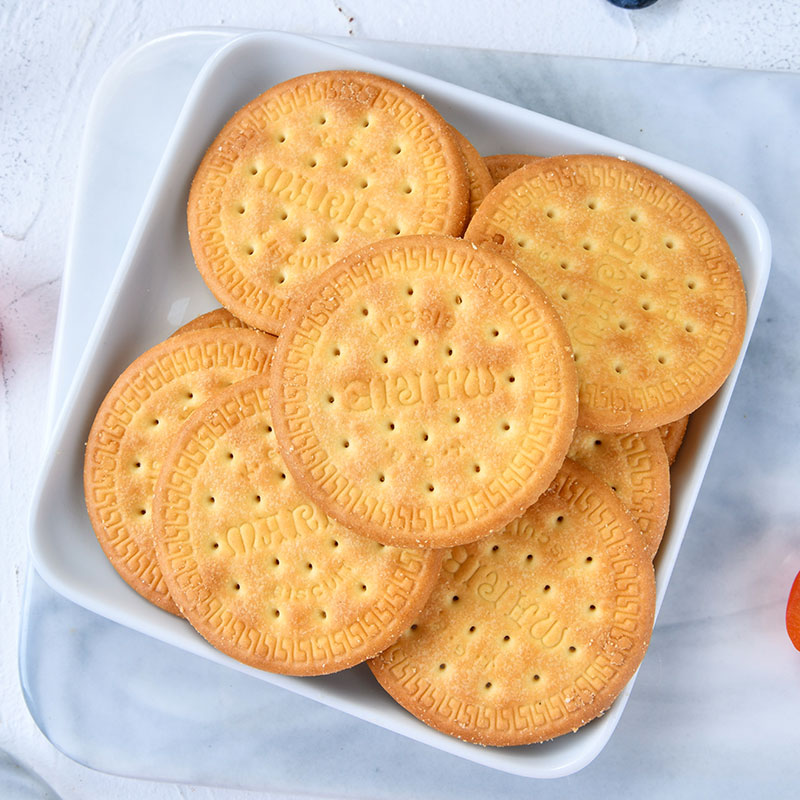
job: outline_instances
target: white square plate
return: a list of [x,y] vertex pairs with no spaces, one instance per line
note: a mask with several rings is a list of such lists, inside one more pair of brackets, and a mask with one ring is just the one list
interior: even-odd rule
[[217,51],[198,76],[172,135],[59,416],[34,495],[29,531],[32,555],[38,572],[51,586],[76,603],[134,629],[475,762],[527,777],[556,777],[572,773],[589,763],[608,741],[627,700],[633,681],[604,716],[573,734],[539,745],[504,749],[477,747],[438,733],[410,716],[383,692],[364,666],[330,676],[304,679],[274,675],[249,668],[213,649],[185,622],[144,601],[119,578],[98,545],[85,510],[82,485],[84,442],[97,408],[116,377],[139,354],[170,334],[178,325],[217,305],[194,267],[186,231],[185,206],[191,179],[202,155],[223,124],[241,106],[272,85],[299,74],[326,69],[359,69],[385,75],[420,92],[483,153],[528,152],[544,155],[571,152],[593,152],[626,157],[664,174],[699,199],[721,228],[739,261],[748,295],[749,314],[743,350],[725,386],[694,416],[674,469],[670,521],[656,561],[657,602],[660,607],[761,303],[770,267],[770,240],[763,218],[746,198],[722,183],[689,168],[613,140],[433,78],[318,41],[276,32],[243,35]]

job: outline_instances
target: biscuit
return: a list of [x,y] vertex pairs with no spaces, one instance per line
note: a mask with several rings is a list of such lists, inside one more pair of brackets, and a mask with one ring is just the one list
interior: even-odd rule
[[653,568],[639,532],[612,491],[588,470],[567,460],[550,489],[529,509],[503,531],[471,545],[454,548],[445,555],[441,579],[422,613],[397,642],[368,663],[378,681],[403,707],[434,728],[467,741],[488,745],[518,745],[540,742],[577,729],[607,709],[633,675],[647,649],[654,619],[655,585]]
[[519,154],[498,154],[484,157],[484,161],[494,185],[500,182],[513,172],[522,167],[534,161],[538,160],[538,156]]
[[606,434],[577,429],[567,456],[588,468],[613,490],[622,502],[643,534],[646,547],[652,558],[656,553],[665,529],[669,511],[670,497],[670,479],[668,458],[658,430],[626,434]]
[[175,331],[172,335],[178,335],[183,333],[201,329],[214,328],[247,328],[250,327],[236,317],[228,310],[223,308],[219,308],[203,314],[186,323]]
[[171,599],[156,560],[152,539],[152,514],[153,492],[161,463],[178,428],[196,408],[217,391],[233,382],[267,371],[275,338],[250,330],[205,329],[174,336],[152,348],[137,358],[115,382],[100,406],[88,436],[84,466],[84,489],[88,513],[99,542],[112,564],[124,580],[141,595],[162,608],[176,614],[178,610]]
[[576,374],[567,337],[559,318],[534,282],[501,256],[451,237],[419,236],[379,242],[337,263],[312,286],[286,323],[276,346],[272,375],[274,425],[287,464],[301,486],[326,513],[350,528],[384,543],[401,546],[442,547],[474,540],[504,526],[535,500],[553,480],[572,439],[576,414]]
[[665,447],[670,466],[674,463],[681,445],[683,441],[688,424],[689,416],[687,415],[658,429]]
[[600,431],[629,432],[652,429],[682,417],[699,406],[719,388],[734,364],[742,342],[746,316],[746,299],[740,272],[727,242],[708,214],[684,191],[652,171],[622,159],[592,155],[572,155],[539,160],[512,173],[486,197],[464,236],[470,241],[491,244],[529,273],[556,306],[570,334],[580,381],[579,427]]
[[494,186],[494,182],[482,157],[468,139],[459,131],[451,126],[452,131],[458,143],[465,160],[469,181],[469,209],[467,222],[470,220],[485,197]]
[[360,72],[334,71],[300,76],[273,87],[237,112],[210,146],[197,171],[191,187],[187,211],[190,242],[199,272],[220,303],[253,327],[277,334],[287,314],[289,301],[329,265],[370,242],[403,234],[434,233],[461,235],[468,210],[469,185],[464,160],[450,128],[433,107],[414,92],[388,79]]
[[164,461],[155,494],[154,525],[156,553],[171,594],[190,623],[216,648],[247,664],[268,671],[294,675],[318,675],[344,669],[376,654],[394,641],[420,611],[437,579],[442,554],[438,552],[386,547],[347,530],[328,518],[303,494],[286,469],[275,442],[268,402],[268,376],[261,375],[227,388],[196,411],[180,431]]

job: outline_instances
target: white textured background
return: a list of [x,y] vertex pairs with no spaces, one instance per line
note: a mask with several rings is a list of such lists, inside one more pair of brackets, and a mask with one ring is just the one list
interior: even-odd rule
[[37,730],[24,707],[17,676],[18,621],[27,560],[25,538],[27,511],[44,431],[36,423],[43,413],[54,327],[80,141],[92,94],[106,68],[123,51],[173,28],[203,26],[265,28],[304,33],[546,53],[775,70],[800,71],[800,0],[662,0],[648,9],[626,13],[601,0],[418,0],[411,2],[312,0],[197,0],[180,4],[162,0],[92,0],[60,2],[0,0],[0,403],[0,509],[4,523],[0,531],[0,610],[0,746],[36,769],[65,800],[110,797],[156,800],[184,797],[233,799],[255,796],[249,793],[163,785],[97,775],[60,755]]

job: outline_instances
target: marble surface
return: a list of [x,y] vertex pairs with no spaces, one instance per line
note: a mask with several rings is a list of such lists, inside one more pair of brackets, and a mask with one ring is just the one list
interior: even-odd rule
[[[80,762],[120,774],[220,786],[257,788],[273,796],[411,797],[560,796],[617,794],[671,797],[682,786],[687,796],[751,797],[756,789],[776,797],[790,797],[800,775],[795,755],[800,739],[793,717],[800,698],[800,660],[783,632],[783,604],[792,578],[800,567],[797,479],[800,456],[784,443],[797,441],[800,418],[796,396],[800,350],[796,339],[798,279],[793,260],[800,244],[794,221],[800,177],[797,159],[787,160],[800,120],[800,79],[794,74],[759,74],[529,56],[379,45],[378,54],[617,137],[710,172],[744,192],[762,209],[773,232],[775,253],[772,277],[756,331],[633,697],[612,740],[596,761],[576,776],[541,785],[470,765],[203,661],[106,622],[60,599],[34,575],[28,575],[21,641],[22,676],[33,716],[50,740]],[[35,448],[42,436],[33,412],[41,414],[58,282],[38,261],[47,250],[38,238],[23,260],[4,259],[2,286],[4,402],[0,403],[0,483],[15,520],[16,538],[23,537],[25,496],[36,468]],[[55,755],[17,709],[13,640],[3,639],[3,710],[0,745],[39,770],[61,796],[200,797],[239,797],[236,791],[189,789],[99,776]],[[4,568],[0,599],[21,596],[25,563],[13,559]],[[27,195],[12,205],[4,194],[5,220],[19,221]],[[97,232],[111,266],[123,244]],[[23,266],[39,269],[42,281],[28,286],[22,277]]]
[[[276,689],[204,662],[81,611],[53,595],[36,577],[30,578],[21,649],[22,677],[33,716],[50,740],[80,763],[121,774],[168,780],[272,790],[324,792],[333,780],[340,795],[362,797],[402,797],[420,794],[443,797],[488,796],[501,787],[508,796],[523,796],[530,783],[456,760]],[[690,76],[703,98],[755,90],[768,97],[778,81],[795,88],[795,76],[760,76],[659,67],[526,56],[491,56],[493,70],[487,69],[487,53],[424,50],[420,48],[374,46],[384,56],[454,80],[466,67],[474,86],[585,125],[599,120],[588,98],[613,82],[634,88],[616,92],[617,104],[638,121],[640,143],[648,145],[646,131],[652,128],[667,139],[662,112],[683,96],[674,88]],[[172,40],[145,50],[126,67],[131,79],[114,84],[113,99],[96,118],[97,126],[88,132],[94,160],[105,163],[107,150],[129,162],[118,170],[115,195],[130,184],[129,213],[134,215],[161,147],[135,143],[135,122],[124,115],[141,104],[141,72],[159,78],[162,136],[170,131],[168,115],[178,110],[168,102],[218,42],[213,33]],[[674,642],[663,644],[663,617],[642,675],[646,688],[637,687],[631,702],[642,713],[665,689],[654,692],[660,672],[678,670],[677,655],[684,659],[693,632],[681,623],[673,629]],[[742,163],[741,141],[729,142],[725,159],[698,146],[683,160],[698,159],[697,166],[735,183],[747,178],[727,162]],[[640,750],[633,742],[621,746],[614,735],[609,754],[571,780],[573,785],[623,780],[613,755]],[[78,194],[76,239],[81,253],[91,256],[95,226],[82,213],[102,189],[91,175]],[[64,347],[53,370],[55,408],[69,381],[77,349]],[[70,338],[92,323],[91,303],[73,301],[63,312]],[[111,275],[86,274],[78,261],[68,277],[74,297],[86,296]],[[708,582],[708,564],[697,561],[678,571],[671,593],[684,593],[693,566],[697,583]],[[125,220],[116,227],[98,211],[98,221],[106,226],[111,264],[125,240]],[[674,696],[670,713],[663,716],[684,737],[680,719],[687,714],[686,697]],[[632,119],[600,119],[602,131],[626,138]],[[659,111],[643,110],[642,83],[663,98]],[[698,510],[717,515],[725,504],[723,488],[718,497],[707,497]],[[582,85],[586,96],[572,107],[561,99],[569,85]],[[693,693],[704,683],[702,675],[689,674],[688,685]],[[762,627],[767,617],[764,610],[748,608],[755,621]],[[624,715],[622,728],[635,738],[642,737]],[[707,110],[709,126],[719,120],[719,107]],[[311,775],[302,767],[313,752],[316,768]],[[411,760],[419,767],[410,776],[404,765]],[[653,742],[660,752],[666,742],[661,734]],[[356,754],[361,754],[362,768],[351,768]],[[448,780],[432,782],[431,776],[445,772]],[[42,657],[57,646],[59,659]],[[719,697],[709,686],[707,703]],[[365,766],[380,767],[379,779]],[[753,771],[763,781],[762,762]],[[219,743],[219,731],[226,730],[225,745]],[[272,758],[256,758],[261,751],[274,754]]]
[[59,800],[58,796],[51,789],[36,773],[16,760],[5,751],[0,750],[0,796],[12,800]]

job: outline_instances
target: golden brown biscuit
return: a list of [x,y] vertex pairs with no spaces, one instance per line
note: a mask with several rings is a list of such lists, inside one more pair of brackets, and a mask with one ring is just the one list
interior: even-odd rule
[[171,335],[175,335],[196,330],[210,328],[249,328],[246,324],[240,320],[229,311],[223,308],[219,308],[198,316],[183,325]]
[[667,453],[669,464],[673,464],[683,441],[688,424],[689,418],[689,414],[680,419],[659,428],[660,433]]
[[522,154],[498,154],[484,157],[484,161],[492,179],[494,186],[513,172],[525,165],[537,160],[538,156]]
[[84,466],[84,486],[87,509],[98,540],[112,564],[125,581],[141,595],[162,608],[176,614],[178,610],[170,598],[155,556],[152,539],[152,513],[153,491],[161,464],[175,433],[192,412],[214,393],[233,382],[267,371],[275,338],[252,330],[205,329],[174,336],[147,351],[134,361],[115,382],[100,406],[88,437]]
[[688,414],[718,389],[735,363],[744,334],[746,302],[742,279],[733,254],[718,228],[698,203],[669,181],[646,168],[621,159],[590,154],[541,159],[516,171],[495,188],[484,201],[465,234],[467,240],[489,244],[521,266],[536,280],[557,308],[569,331],[580,381],[579,427],[610,432],[629,432],[652,429]]
[[653,568],[639,532],[611,490],[585,468],[567,460],[552,486],[538,502],[503,531],[474,544],[452,549],[445,557],[441,580],[415,624],[395,643],[369,663],[380,684],[406,709],[432,727],[465,740],[487,745],[518,745],[544,741],[581,727],[609,707],[636,670],[648,646],[654,617],[655,587]]
[[192,416],[178,434],[164,462],[157,487],[154,510],[155,548],[170,592],[186,618],[213,645],[234,658],[260,669],[292,675],[317,675],[341,670],[372,656],[392,643],[422,608],[438,576],[441,552],[389,548],[350,532],[320,512],[292,480],[277,449],[268,404],[268,376],[240,382],[215,396]]
[[469,197],[469,210],[467,222],[471,219],[482,201],[493,187],[494,183],[487,167],[479,153],[467,138],[459,131],[451,126],[465,160],[469,179],[470,192]]
[[388,79],[360,72],[334,71],[301,76],[277,85],[246,105],[229,121],[211,145],[195,175],[188,201],[189,238],[199,271],[219,302],[252,327],[277,333],[288,312],[288,302],[330,264],[370,242],[403,234],[427,233],[462,234],[468,207],[469,186],[463,157],[447,122],[418,94]]
[[652,558],[655,555],[666,527],[670,501],[670,482],[669,465],[665,449],[658,431],[624,434],[606,434],[577,429],[568,456],[589,469],[606,483],[616,493],[644,535],[645,545]]
[[389,545],[440,547],[474,540],[502,527],[532,503],[554,478],[572,439],[576,410],[576,375],[567,338],[557,315],[533,282],[502,257],[454,238],[429,236],[383,241],[358,252],[329,269],[310,289],[287,322],[278,342],[272,372],[274,423],[287,464],[303,488],[325,512],[348,527]]

